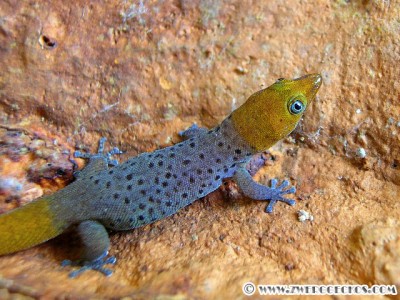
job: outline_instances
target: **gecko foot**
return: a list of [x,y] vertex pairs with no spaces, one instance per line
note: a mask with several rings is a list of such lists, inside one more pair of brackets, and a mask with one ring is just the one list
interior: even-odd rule
[[93,270],[98,271],[102,273],[106,276],[111,276],[113,271],[103,267],[106,265],[113,265],[116,263],[116,259],[114,256],[108,257],[106,257],[108,253],[109,252],[106,252],[98,258],[92,261],[86,261],[82,263],[68,260],[65,260],[61,263],[62,267],[69,266],[81,266],[80,268],[69,273],[69,277],[71,278],[75,278],[76,277],[82,273],[88,270]]
[[278,180],[276,179],[272,179],[270,184],[270,188],[275,192],[272,196],[265,200],[271,200],[266,208],[266,212],[268,213],[272,213],[275,205],[278,201],[286,203],[292,206],[296,204],[295,200],[283,197],[283,195],[292,194],[296,193],[296,188],[293,186],[289,187],[290,184],[288,180],[284,180],[280,185],[276,185],[278,184]]
[[107,139],[103,137],[99,140],[99,144],[97,153],[93,154],[89,153],[83,153],[80,151],[75,151],[74,153],[74,157],[77,158],[83,158],[88,159],[97,158],[101,157],[106,159],[107,163],[111,166],[115,166],[118,165],[118,161],[115,159],[110,158],[114,155],[122,154],[123,152],[116,147],[115,147],[110,151],[106,153],[102,153],[104,152],[104,146]]

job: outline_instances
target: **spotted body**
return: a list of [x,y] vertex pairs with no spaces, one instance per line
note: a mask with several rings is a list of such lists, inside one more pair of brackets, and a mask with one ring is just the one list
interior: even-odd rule
[[[43,197],[15,211],[0,216],[0,255],[6,254],[25,249],[54,237],[75,224],[83,242],[82,259],[84,267],[70,274],[74,276],[87,269],[96,269],[108,275],[111,271],[103,268],[103,264],[116,262],[113,258],[104,259],[109,247],[109,240],[106,228],[117,230],[129,230],[157,221],[175,213],[180,209],[205,196],[217,189],[225,178],[233,178],[246,196],[256,200],[270,200],[267,211],[271,213],[275,202],[280,201],[293,205],[294,201],[283,197],[296,191],[286,180],[279,187],[276,180],[272,180],[270,188],[254,182],[246,169],[246,165],[253,155],[268,148],[291,132],[295,127],[308,104],[314,97],[321,84],[321,77],[317,75],[308,75],[295,80],[278,80],[274,85],[252,95],[245,104],[233,112],[221,124],[210,130],[193,126],[181,134],[186,139],[175,145],[149,153],[143,153],[111,168],[109,156],[99,153],[95,155],[76,155],[90,158],[88,166],[79,173],[76,180],[67,187],[49,196]],[[115,148],[111,154],[120,153]]]

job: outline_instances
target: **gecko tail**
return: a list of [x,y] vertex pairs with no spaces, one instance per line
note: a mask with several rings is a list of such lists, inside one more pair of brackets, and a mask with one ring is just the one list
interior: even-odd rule
[[26,249],[46,241],[59,235],[67,228],[68,224],[62,220],[56,218],[50,208],[53,199],[52,195],[48,196],[45,196],[26,205],[4,214],[0,215],[0,255],[3,255]]

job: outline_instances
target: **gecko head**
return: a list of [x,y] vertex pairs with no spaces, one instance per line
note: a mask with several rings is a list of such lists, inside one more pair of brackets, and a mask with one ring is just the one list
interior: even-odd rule
[[270,86],[251,95],[247,101],[240,107],[232,113],[232,121],[235,128],[242,137],[257,151],[262,151],[267,149],[294,130],[307,107],[315,97],[322,83],[322,77],[318,74],[311,74],[292,80],[280,78]]

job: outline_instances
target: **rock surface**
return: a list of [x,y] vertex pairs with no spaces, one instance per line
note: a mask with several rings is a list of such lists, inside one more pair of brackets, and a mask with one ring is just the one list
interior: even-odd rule
[[[265,204],[243,198],[232,183],[165,220],[130,232],[113,234],[111,253],[119,259],[111,278],[89,271],[75,280],[67,279],[68,272],[59,266],[69,245],[57,239],[26,251],[0,258],[0,298],[109,298],[128,297],[144,299],[170,296],[175,299],[194,298],[243,298],[242,285],[249,280],[257,284],[384,284],[400,286],[400,81],[400,7],[397,1],[214,1],[210,0],[150,1],[74,1],[73,5],[65,1],[0,1],[0,213],[13,209],[43,194],[55,191],[71,181],[75,163],[69,155],[74,148],[94,151],[100,136],[108,136],[110,144],[126,151],[121,160],[145,151],[152,151],[179,141],[177,133],[194,122],[202,126],[213,127],[255,91],[274,82],[278,77],[293,77],[312,72],[321,72],[324,82],[317,99],[309,109],[301,125],[289,138],[273,147],[268,165],[255,176],[265,184],[270,177],[289,178],[298,186],[296,207],[278,205],[271,216],[264,213]],[[313,221],[298,222],[297,211],[302,209],[312,214]]]

